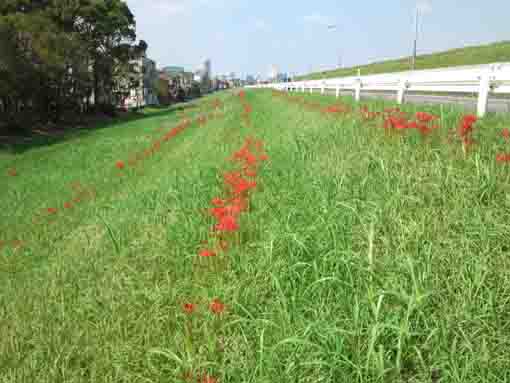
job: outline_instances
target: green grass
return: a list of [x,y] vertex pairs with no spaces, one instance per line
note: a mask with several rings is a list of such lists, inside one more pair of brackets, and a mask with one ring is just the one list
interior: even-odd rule
[[[495,154],[510,149],[498,132],[510,122],[499,116],[489,116],[476,126],[476,148],[466,156],[458,142],[444,143],[460,116],[459,111],[445,107],[425,108],[441,116],[442,130],[425,142],[420,135],[388,136],[373,122],[364,122],[352,116],[336,118],[319,113],[262,90],[245,96],[253,108],[251,128],[241,122],[241,103],[228,92],[201,99],[196,113],[207,110],[212,97],[222,98],[224,118],[210,121],[203,128],[195,124],[166,144],[137,170],[125,171],[125,177],[117,177],[114,162],[149,146],[151,134],[161,127],[172,128],[179,118],[172,112],[93,131],[82,137],[17,153],[0,153],[0,183],[5,186],[0,203],[2,214],[0,239],[20,239],[27,243],[16,251],[6,246],[0,253],[0,382],[180,382],[179,377],[189,369],[205,370],[225,382],[431,382],[431,375],[443,382],[502,382],[510,380],[510,276],[510,199],[508,193],[510,166],[495,163]],[[227,158],[240,147],[247,134],[264,140],[270,160],[259,173],[260,188],[253,193],[251,214],[245,215],[239,244],[222,257],[221,272],[200,271],[196,256],[212,222],[201,213],[221,191],[221,172],[230,166]],[[67,185],[75,180],[95,187],[95,197],[49,224],[31,225],[33,212],[65,202],[72,193]],[[193,343],[185,336],[188,320],[180,307],[185,301],[208,301],[217,296],[228,306],[221,322],[203,308],[193,317]],[[325,105],[335,102],[332,97],[311,94],[303,97]],[[367,104],[377,111],[390,104],[377,101]],[[19,170],[16,178],[5,175],[12,166]],[[214,342],[220,338],[223,351]]]
[[[436,53],[417,56],[416,65],[416,70],[430,69],[454,66],[473,65],[510,61],[510,42],[504,41],[490,44],[456,49]],[[365,75],[406,71],[410,69],[410,64],[409,57],[399,59],[391,60],[353,67],[313,73],[297,78],[298,80],[307,79],[316,79],[353,76],[358,74],[358,69],[360,69],[362,75]]]

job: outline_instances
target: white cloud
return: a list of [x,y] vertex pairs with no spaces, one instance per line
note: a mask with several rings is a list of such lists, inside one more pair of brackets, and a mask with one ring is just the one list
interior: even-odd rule
[[304,16],[304,21],[311,24],[317,24],[323,26],[327,26],[333,24],[335,24],[334,19],[328,16],[322,14],[318,12],[314,12],[314,13]]

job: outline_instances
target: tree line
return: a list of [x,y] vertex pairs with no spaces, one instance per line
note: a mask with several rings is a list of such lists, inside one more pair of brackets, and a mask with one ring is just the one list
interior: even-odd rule
[[57,122],[68,116],[75,116],[92,111],[113,112],[116,104],[129,93],[129,89],[136,85],[137,77],[132,75],[133,71],[130,60],[148,48],[144,40],[136,44],[135,18],[127,4],[121,0],[0,0],[0,129],[31,126],[35,121],[48,122]]

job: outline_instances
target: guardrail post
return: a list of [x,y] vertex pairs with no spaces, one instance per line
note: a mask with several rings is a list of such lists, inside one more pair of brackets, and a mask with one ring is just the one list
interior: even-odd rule
[[355,85],[355,99],[358,103],[359,102],[361,97],[360,98],[361,90],[361,82],[362,81],[358,80]]
[[488,73],[484,73],[480,78],[480,85],[478,94],[477,111],[477,116],[482,117],[486,114],[488,103],[488,98],[490,90],[490,78]]
[[313,86],[314,85],[310,86],[310,92],[312,95],[313,91]]
[[305,86],[303,83],[302,87],[302,91],[304,94],[305,90]]
[[407,88],[406,83],[405,81],[401,81],[399,85],[398,91],[397,94],[397,102],[398,104],[402,104],[404,102],[404,98],[405,92]]
[[339,98],[340,92],[340,87],[338,84],[336,87],[336,98]]
[[321,90],[321,94],[324,94],[325,92],[325,85],[326,84],[322,83]]

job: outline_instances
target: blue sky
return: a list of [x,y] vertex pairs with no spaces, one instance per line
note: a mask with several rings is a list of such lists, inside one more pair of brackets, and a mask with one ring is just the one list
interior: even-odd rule
[[[146,40],[149,45],[148,55],[157,61],[159,67],[167,65],[178,65],[194,69],[206,58],[211,58],[213,74],[224,73],[233,71],[241,75],[252,74],[268,75],[272,63],[282,72],[299,73],[334,67],[339,61],[340,54],[346,67],[378,60],[409,55],[412,47],[414,11],[418,5],[421,11],[420,32],[418,44],[418,53],[425,53],[457,47],[510,39],[510,0],[359,0],[355,1],[327,0],[304,1],[272,0],[126,0],[136,17],[138,38]],[[337,24],[337,31],[328,30],[327,24]]]

